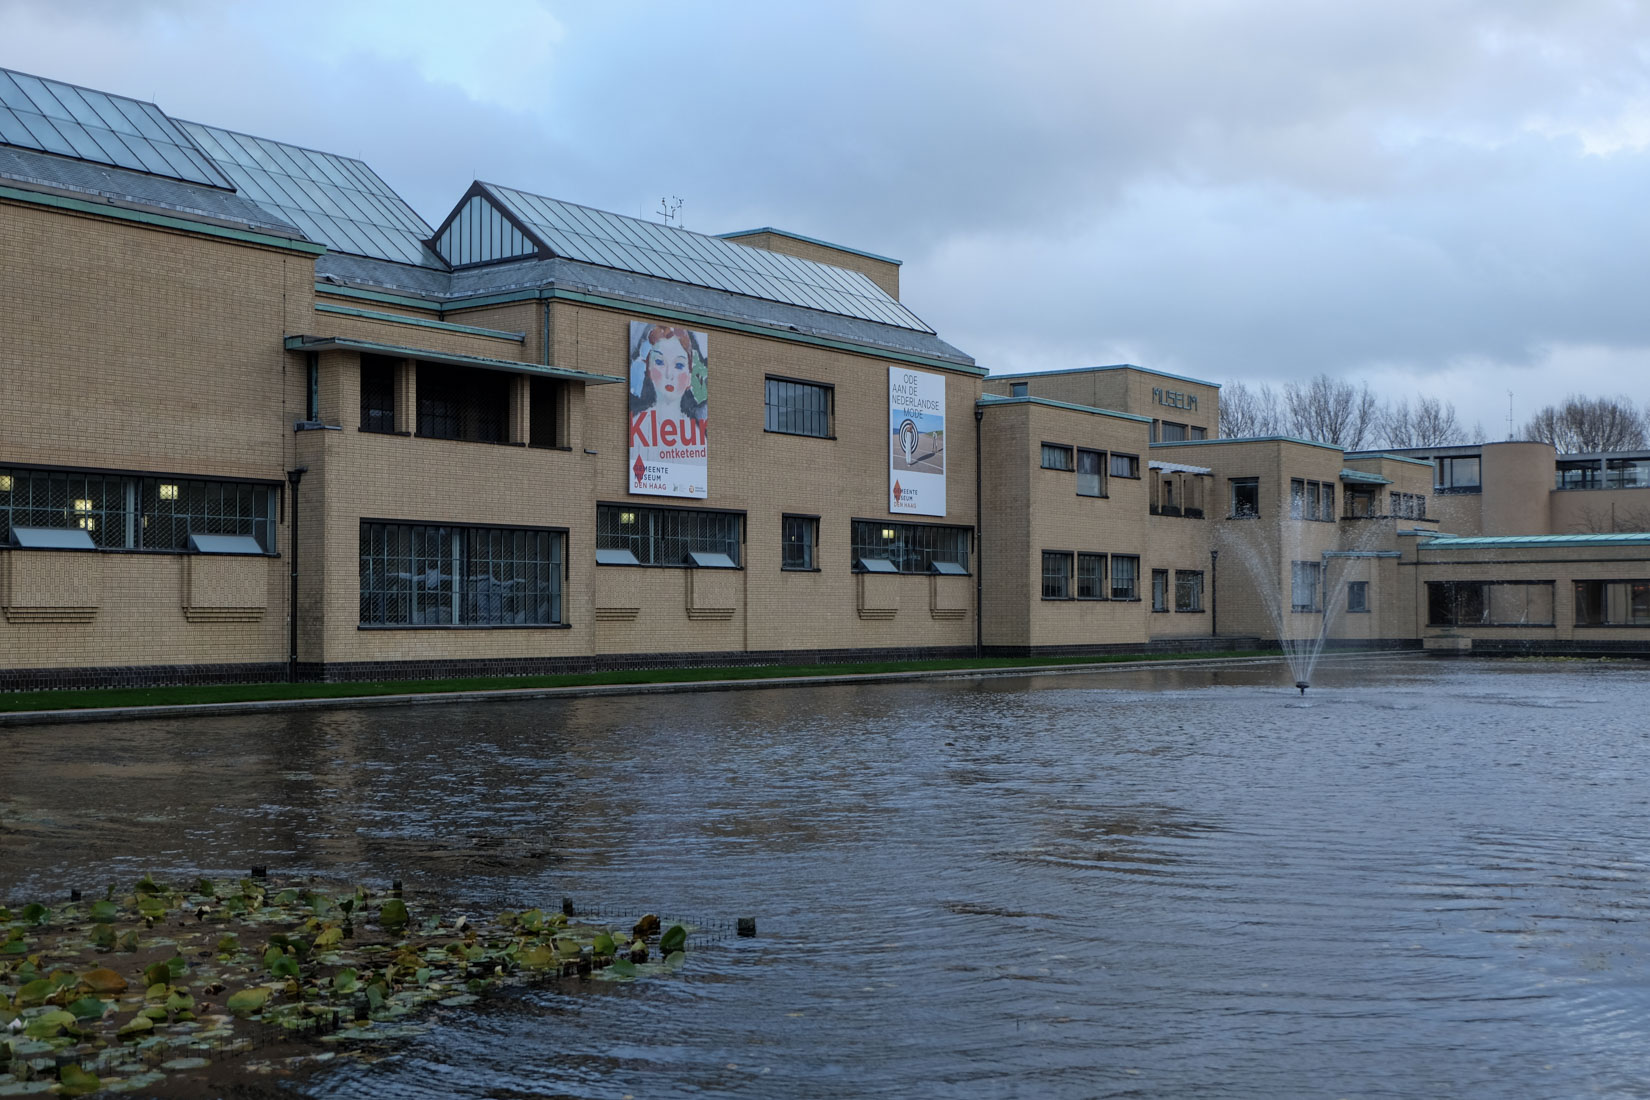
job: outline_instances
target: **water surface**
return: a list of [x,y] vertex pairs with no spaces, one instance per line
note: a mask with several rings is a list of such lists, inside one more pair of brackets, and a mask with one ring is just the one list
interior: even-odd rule
[[413,901],[480,912],[571,897],[612,911],[758,918],[760,936],[705,943],[679,976],[630,985],[568,984],[492,997],[371,1067],[330,1070],[302,1084],[309,1096],[834,1097],[1650,1096],[1650,821],[1644,778],[1650,736],[1650,667],[1629,663],[1454,662],[1382,658],[1320,665],[1317,687],[1300,699],[1282,666],[1032,676],[643,697],[352,710],[0,730],[0,898],[16,901],[143,874],[240,876],[249,866],[345,881],[404,879]]

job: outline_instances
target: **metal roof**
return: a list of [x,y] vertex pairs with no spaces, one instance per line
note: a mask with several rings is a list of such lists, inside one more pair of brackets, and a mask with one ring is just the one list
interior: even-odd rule
[[1579,547],[1633,545],[1650,545],[1650,532],[1629,532],[1623,533],[1556,535],[1474,536],[1470,537],[1442,536],[1428,540],[1419,546],[1426,550],[1487,548],[1494,547]]
[[476,184],[481,190],[554,256],[694,285],[861,319],[931,334],[932,329],[862,273],[740,244],[681,228],[628,217],[487,183]]
[[0,68],[0,143],[219,188],[233,187],[209,157],[154,104]]
[[75,160],[11,146],[0,146],[0,182],[13,182],[23,187],[89,196],[98,201],[138,208],[167,211],[223,224],[270,231],[282,236],[301,237],[300,231],[279,216],[260,207],[235,192],[79,160]]
[[307,236],[335,251],[402,263],[441,268],[445,265],[424,244],[433,231],[368,165],[358,159],[327,153],[192,122],[179,121],[179,125],[199,143],[245,197],[300,228]]
[[1391,480],[1375,474],[1355,470],[1347,468],[1343,468],[1340,473],[1340,481],[1362,484],[1392,484]]

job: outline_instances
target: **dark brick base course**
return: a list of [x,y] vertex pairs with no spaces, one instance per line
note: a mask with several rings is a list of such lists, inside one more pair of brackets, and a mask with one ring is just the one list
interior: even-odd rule
[[0,691],[121,688],[193,685],[264,683],[287,679],[288,665],[284,662],[235,664],[0,669]]

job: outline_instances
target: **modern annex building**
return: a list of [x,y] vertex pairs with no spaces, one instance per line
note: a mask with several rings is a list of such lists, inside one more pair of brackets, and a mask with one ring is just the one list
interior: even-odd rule
[[0,687],[191,680],[525,672],[625,664],[1201,647],[1322,631],[1364,644],[1531,642],[1631,649],[1650,618],[1650,536],[1591,531],[1532,546],[1590,511],[1560,502],[1581,491],[1626,518],[1650,492],[1611,455],[1563,460],[1516,443],[1481,448],[1479,492],[1466,485],[1467,455],[1351,455],[1311,441],[1217,439],[1219,387],[1127,366],[994,378],[901,303],[898,261],[769,228],[713,237],[479,181],[432,227],[363,162],[170,117],[151,103],[0,70],[0,277],[8,399],[0,413]]

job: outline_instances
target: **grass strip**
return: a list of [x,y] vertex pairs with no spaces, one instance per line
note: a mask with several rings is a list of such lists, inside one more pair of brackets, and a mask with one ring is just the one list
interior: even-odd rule
[[771,665],[611,670],[580,673],[386,681],[290,682],[8,692],[0,693],[0,712],[203,704],[281,700],[369,697],[373,696],[621,685],[643,685],[912,672],[935,672],[1121,663],[1137,661],[1275,656],[1278,650],[1234,650],[1217,652],[1112,654],[1059,657],[982,658],[935,660],[877,661],[797,665]]

